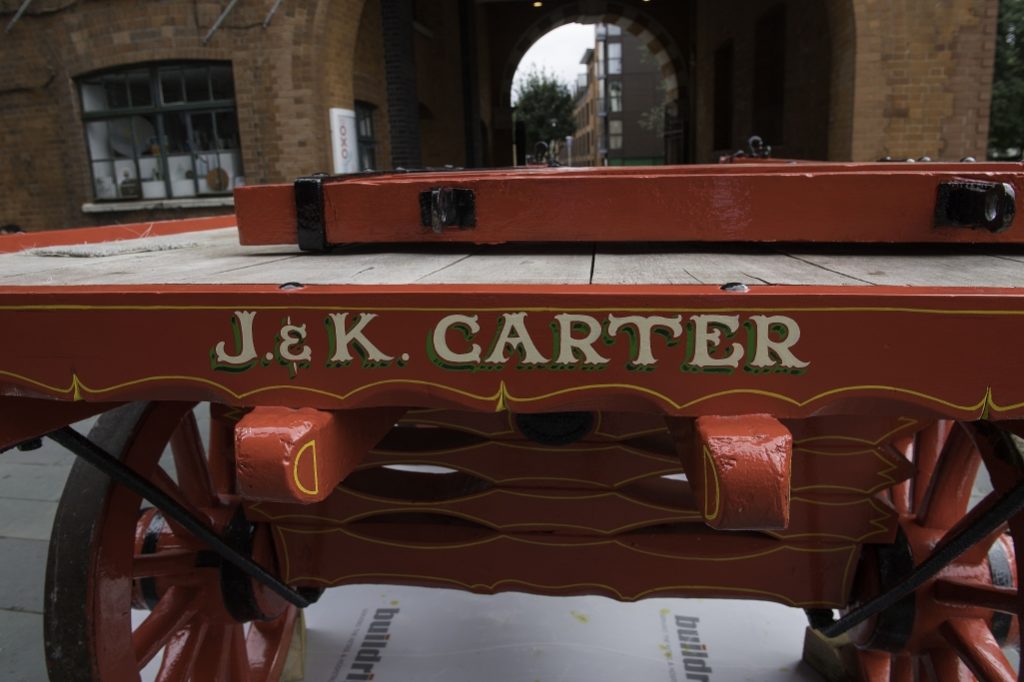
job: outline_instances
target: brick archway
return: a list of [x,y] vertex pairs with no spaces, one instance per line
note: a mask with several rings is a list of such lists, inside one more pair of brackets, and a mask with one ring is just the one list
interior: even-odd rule
[[670,32],[649,14],[633,7],[601,0],[582,0],[559,6],[541,16],[525,30],[507,55],[501,81],[501,104],[506,107],[511,105],[510,99],[513,77],[520,62],[530,47],[544,35],[561,26],[571,23],[605,23],[619,26],[625,31],[635,36],[646,45],[659,65],[663,82],[666,102],[675,102],[678,98],[682,79],[688,71],[686,59]]

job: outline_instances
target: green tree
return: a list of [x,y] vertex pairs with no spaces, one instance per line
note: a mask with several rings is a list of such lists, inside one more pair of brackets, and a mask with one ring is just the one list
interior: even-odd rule
[[573,101],[568,87],[549,72],[535,67],[518,82],[514,90],[514,98],[516,102],[515,118],[525,124],[526,152],[532,155],[538,142],[560,141],[576,132],[573,114]]
[[1024,0],[1001,0],[998,23],[990,124],[989,157],[1003,159],[1021,159],[1024,152]]

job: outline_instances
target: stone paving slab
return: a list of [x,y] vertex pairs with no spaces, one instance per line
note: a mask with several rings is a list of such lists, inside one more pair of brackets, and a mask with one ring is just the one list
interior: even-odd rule
[[48,540],[31,540],[8,538],[0,538],[0,586],[0,609],[28,612],[42,614]]
[[44,466],[70,467],[73,462],[74,456],[51,441],[45,440],[42,448],[23,452],[16,449],[0,454],[0,469],[6,466],[13,465]]
[[0,538],[14,538],[32,540],[48,541],[50,536],[53,522],[57,507],[57,502],[0,498]]
[[40,614],[0,610],[0,680],[7,682],[45,682],[47,678],[43,648],[42,618]]
[[0,462],[0,498],[31,500],[57,502],[61,496],[72,462],[69,457],[66,461],[56,464],[43,465],[39,464],[27,464],[12,462]]

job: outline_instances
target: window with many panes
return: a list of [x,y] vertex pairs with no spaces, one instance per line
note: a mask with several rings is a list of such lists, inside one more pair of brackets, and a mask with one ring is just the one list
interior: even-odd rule
[[622,149],[623,141],[623,124],[622,120],[614,119],[608,120],[609,138],[609,149],[614,150]]
[[153,200],[226,194],[244,181],[231,66],[222,62],[174,62],[127,67],[81,77],[78,81],[95,198],[99,200]]
[[374,131],[374,115],[375,107],[371,104],[356,101],[355,107],[359,162],[359,170],[371,170],[376,168],[376,143]]
[[610,42],[607,43],[608,59],[608,66],[607,73],[610,75],[622,74],[622,42]]
[[617,113],[622,111],[622,82],[617,80],[609,80],[608,86],[609,92],[609,111],[613,113]]

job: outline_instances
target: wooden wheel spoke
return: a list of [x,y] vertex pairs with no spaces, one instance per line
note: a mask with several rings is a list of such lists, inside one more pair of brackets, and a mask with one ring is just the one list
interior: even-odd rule
[[166,646],[161,666],[156,678],[156,682],[180,682],[191,679],[193,672],[196,668],[200,650],[204,648],[209,628],[207,622],[199,618],[193,618],[186,628],[174,636]]
[[150,481],[158,487],[163,492],[174,499],[177,502],[194,513],[201,513],[198,509],[184,494],[177,484],[163,468],[156,467],[150,475]]
[[934,596],[941,601],[959,606],[983,608],[1016,615],[1019,611],[1019,600],[1016,588],[982,584],[952,579],[939,579],[934,583],[933,590]]
[[[171,497],[179,504],[200,518],[207,518],[206,514],[190,502],[167,472],[157,466],[150,477],[150,481]],[[179,539],[193,539],[192,534],[177,522],[170,518],[164,516],[164,520]]]
[[216,625],[211,627],[199,652],[196,667],[192,678],[193,682],[221,682],[229,679],[231,654],[229,643],[231,626],[225,625]]
[[244,627],[240,625],[231,628],[230,649],[231,660],[230,658],[231,678],[232,682],[253,682],[246,646]]
[[953,422],[948,420],[940,420],[931,424],[915,436],[913,451],[916,473],[913,479],[913,510],[918,513],[922,507],[945,441],[953,427]]
[[974,682],[974,677],[964,665],[954,651],[949,649],[937,649],[928,652],[925,661],[925,666],[928,671],[927,679],[933,682]]
[[917,518],[919,525],[928,528],[950,528],[963,516],[970,498],[981,457],[970,434],[964,428],[953,428],[942,448],[922,504],[918,511]]
[[177,474],[178,487],[193,506],[200,507],[212,506],[216,500],[209,474],[205,451],[194,414],[191,410],[183,418],[180,426],[171,437],[170,444]]
[[985,621],[978,619],[950,619],[940,629],[942,636],[971,673],[983,682],[1012,682],[1017,679],[1017,675],[994,638]]
[[889,678],[891,682],[913,682],[917,679],[916,674],[917,665],[914,659],[910,654],[894,656],[891,666]]
[[170,576],[174,575],[183,576],[195,570],[196,566],[197,552],[190,550],[166,550],[151,554],[136,555],[133,560],[132,571],[132,578],[144,578]]
[[134,631],[132,642],[139,668],[143,668],[197,612],[198,606],[195,602],[193,594],[178,586],[172,586],[159,601],[154,609]]
[[[899,482],[890,489],[890,494],[893,505],[897,512],[902,515],[913,513],[913,479],[908,479]],[[892,443],[893,448],[909,461],[913,463],[915,456],[915,439],[908,436],[897,440]]]
[[281,616],[270,622],[254,621],[249,631],[245,642],[252,673],[252,682],[277,682],[286,663],[290,643],[299,617],[299,610],[290,606]]
[[[938,550],[945,546],[963,530],[970,527],[991,510],[994,505],[1002,498],[998,492],[991,492],[969,511],[955,522],[943,535],[934,547],[933,552]],[[965,551],[958,560],[963,563],[976,564],[983,560],[987,554],[992,544],[1001,534],[1005,532],[1006,524],[1002,524],[986,537]]]
[[859,682],[876,682],[879,680],[888,680],[890,675],[891,665],[891,657],[888,653],[870,650],[857,650],[856,654],[857,658],[858,668]]

